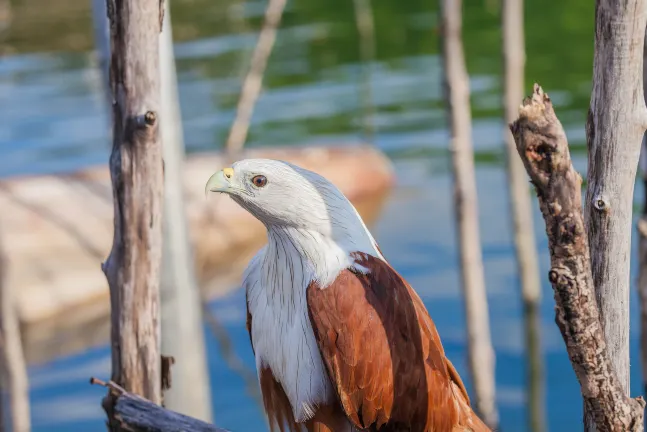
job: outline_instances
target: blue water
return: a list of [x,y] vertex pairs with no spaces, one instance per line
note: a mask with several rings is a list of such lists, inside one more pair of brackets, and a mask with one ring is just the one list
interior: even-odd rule
[[[374,3],[377,57],[371,64],[369,82],[374,110],[375,145],[387,153],[396,168],[397,184],[372,230],[386,256],[420,294],[437,325],[447,353],[470,386],[466,363],[464,318],[459,286],[445,122],[442,99],[436,6],[417,1],[382,0]],[[0,176],[61,172],[108,162],[108,122],[100,75],[93,56],[88,3],[50,0],[54,8],[16,4],[13,23],[0,45],[12,48],[0,60]],[[351,1],[332,0],[325,2],[289,2],[250,131],[249,146],[345,143],[362,139],[365,108],[363,93],[366,63],[361,61]],[[482,244],[496,364],[497,398],[503,431],[526,431],[524,328],[509,217],[502,140],[499,31],[496,2],[470,0],[465,2],[465,42],[472,94],[473,124]],[[242,74],[246,69],[265,5],[257,1],[219,1],[216,6],[206,0],[174,0],[173,9],[176,57],[187,151],[217,150],[223,143],[234,114]],[[573,148],[576,168],[585,173],[584,122],[589,99],[594,5],[581,0],[566,3],[551,1],[527,1],[526,16],[528,57],[527,88],[538,79],[552,96]],[[109,348],[105,346],[29,368],[34,431],[102,431],[104,418],[100,405],[105,390],[88,385],[89,376],[108,377],[110,372]],[[581,396],[554,319],[552,291],[544,277],[541,311],[542,353],[545,364],[547,423],[551,431],[572,431],[581,429]],[[242,378],[228,368],[211,333],[205,329],[216,423],[233,431],[265,431],[261,410],[246,392]],[[244,295],[239,289],[210,305],[228,330],[238,356],[252,369],[254,365],[244,322]],[[632,390],[640,391],[637,300],[632,292]],[[541,218],[535,204],[535,230],[543,275],[548,271],[547,245]]]

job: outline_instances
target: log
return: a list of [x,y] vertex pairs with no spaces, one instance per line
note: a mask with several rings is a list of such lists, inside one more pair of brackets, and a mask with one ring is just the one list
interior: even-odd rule
[[[162,401],[161,378],[159,282],[162,253],[162,228],[163,176],[162,146],[158,121],[160,105],[159,40],[163,14],[163,3],[159,1],[141,0],[109,0],[107,7],[111,33],[110,79],[113,101],[113,144],[110,162],[114,209],[114,232],[112,250],[102,267],[110,287],[111,319],[112,380],[128,391],[140,395],[159,405]],[[109,415],[111,431],[124,431],[116,419]],[[114,399],[109,397],[104,406],[114,405]]]
[[597,305],[589,248],[581,204],[581,178],[572,165],[568,144],[564,130],[554,111],[552,103],[539,85],[535,84],[532,96],[525,99],[519,110],[519,118],[510,125],[516,143],[518,152],[536,190],[548,237],[551,262],[549,278],[553,288],[556,305],[556,321],[566,345],[567,352],[580,385],[585,407],[592,417],[599,432],[612,431],[643,431],[643,411],[645,403],[642,398],[632,399],[628,397],[623,382],[614,368],[612,352],[607,345],[600,314]]
[[495,394],[495,357],[490,335],[489,316],[479,230],[478,205],[471,132],[471,120],[469,96],[469,82],[464,57],[461,35],[462,18],[461,14],[462,0],[442,0],[441,5],[442,13],[444,85],[446,103],[451,133],[452,170],[454,183],[454,209],[457,221],[457,233],[459,244],[461,279],[466,318],[468,353],[468,360],[474,391],[474,403],[476,410],[490,428],[496,429],[499,421]]
[[112,408],[115,421],[119,424],[124,431],[135,432],[230,432],[194,418],[166,409],[133,393],[128,392],[112,381],[106,383],[93,377],[90,383],[102,385],[108,388],[115,401]]
[[[24,331],[27,362],[40,362],[108,342],[109,293],[105,278],[96,263],[108,254],[112,238],[112,198],[109,173],[107,167],[91,167],[69,174],[0,179],[0,229],[6,249],[13,252],[6,257],[9,270],[5,282],[16,289],[18,316]],[[265,229],[258,221],[226,196],[203,197],[204,183],[216,168],[230,165],[232,161],[222,153],[190,154],[184,165],[182,180],[188,226],[195,259],[196,278],[205,296],[211,299],[238,285],[242,271],[250,258],[265,240]],[[358,209],[368,223],[374,220],[394,180],[394,172],[388,159],[378,150],[371,146],[349,143],[336,147],[332,146],[250,149],[244,151],[239,158],[262,157],[285,160],[320,173],[336,184]]]
[[641,141],[647,124],[647,112],[643,96],[642,72],[644,39],[647,22],[647,0],[596,0],[593,85],[586,129],[588,152],[587,191],[585,201],[585,217],[589,243],[592,252],[591,261],[593,279],[609,353],[622,388],[628,395],[630,387],[629,340],[630,265],[633,199],[633,194]]
[[[545,419],[543,357],[540,338],[541,318],[540,314],[541,288],[538,259],[534,235],[532,204],[525,171],[522,163],[518,156],[514,138],[507,127],[505,133],[508,187],[513,230],[513,235],[523,304],[527,366],[527,391],[529,429],[534,432],[540,432],[546,430]],[[515,120],[518,115],[518,106],[523,97],[525,56],[523,0],[502,0],[502,24],[504,72],[504,99],[506,124]]]

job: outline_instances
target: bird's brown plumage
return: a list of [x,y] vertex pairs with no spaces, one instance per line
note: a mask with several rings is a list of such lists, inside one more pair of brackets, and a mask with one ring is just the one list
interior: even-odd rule
[[[359,430],[376,431],[446,432],[459,431],[485,432],[490,430],[472,411],[467,393],[459,375],[445,354],[435,326],[420,298],[404,279],[385,261],[363,253],[353,253],[356,263],[369,270],[366,274],[348,269],[343,271],[331,285],[321,289],[313,280],[307,290],[308,311],[313,329],[326,369],[338,399],[319,407],[313,419],[302,425],[295,422],[289,402],[282,388],[268,368],[259,371],[265,407],[271,425],[276,423],[281,431],[300,431],[323,432],[339,430],[350,423]],[[248,329],[251,329],[251,316],[248,312]]]

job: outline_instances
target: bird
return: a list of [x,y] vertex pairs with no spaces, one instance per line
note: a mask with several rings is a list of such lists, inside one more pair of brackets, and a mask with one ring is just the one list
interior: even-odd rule
[[416,432],[491,431],[472,409],[467,391],[456,369],[445,354],[438,332],[422,300],[410,285],[388,262],[354,206],[335,185],[319,174],[285,161],[269,159],[243,159],[213,174],[205,184],[205,196],[210,192],[225,194],[266,226],[267,242],[250,261],[242,276],[247,308],[246,324],[255,360],[264,407],[270,430],[284,432],[407,431]]

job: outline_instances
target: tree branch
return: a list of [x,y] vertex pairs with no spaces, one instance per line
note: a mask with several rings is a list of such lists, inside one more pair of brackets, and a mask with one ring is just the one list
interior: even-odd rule
[[580,384],[586,408],[593,416],[599,431],[643,431],[643,411],[645,404],[643,398],[631,399],[625,394],[623,386],[614,370],[605,339],[596,299],[591,270],[589,246],[582,213],[581,196],[581,178],[572,165],[566,136],[562,126],[555,114],[551,101],[537,83],[532,96],[524,100],[519,112],[519,118],[510,125],[520,156],[536,190],[541,210],[546,224],[551,260],[550,280],[553,287],[556,304],[556,322],[562,334],[573,367]]
[[228,432],[228,431],[204,422],[161,407],[148,400],[127,391],[112,381],[107,383],[95,378],[91,378],[90,383],[101,385],[108,388],[112,397],[106,398],[106,402],[112,405],[104,407],[110,411],[114,421],[119,423],[122,430],[134,432],[181,432],[185,431],[198,432]]

